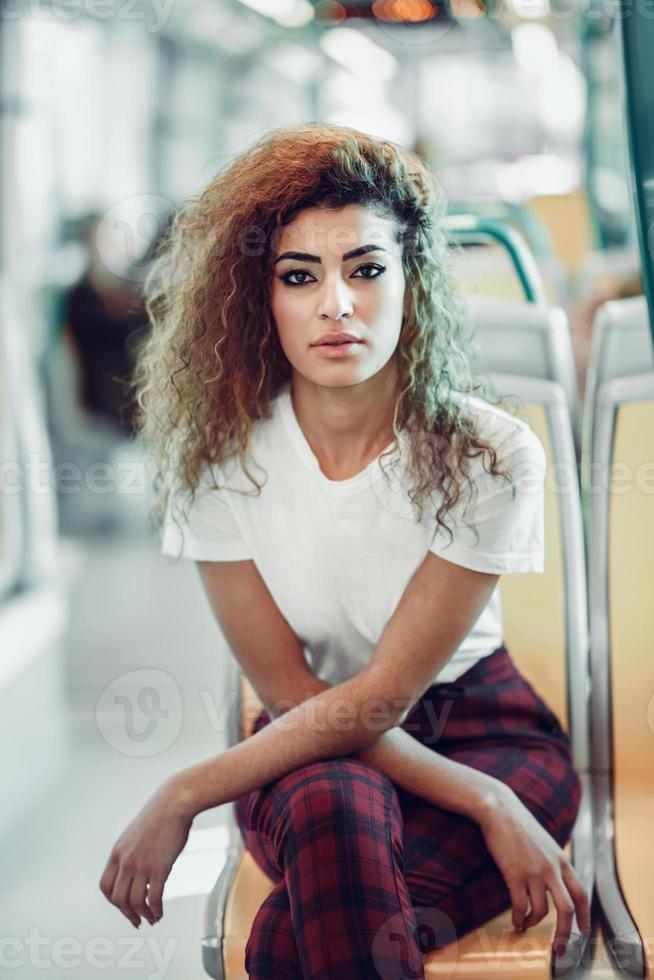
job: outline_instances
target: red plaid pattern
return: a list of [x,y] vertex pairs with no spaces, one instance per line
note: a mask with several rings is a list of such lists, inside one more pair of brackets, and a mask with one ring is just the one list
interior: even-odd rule
[[[508,889],[475,821],[436,806],[396,785],[384,772],[350,756],[313,762],[233,802],[234,810],[247,850],[276,885],[257,912],[246,949],[246,970],[255,980],[335,980],[423,978],[423,955],[480,926],[511,906]],[[432,685],[401,725],[414,737],[448,757],[489,774],[507,783],[562,847],[569,840],[579,808],[581,788],[571,760],[569,741],[558,720],[519,671],[504,644],[453,682]],[[263,710],[254,724],[255,733],[271,721]]]

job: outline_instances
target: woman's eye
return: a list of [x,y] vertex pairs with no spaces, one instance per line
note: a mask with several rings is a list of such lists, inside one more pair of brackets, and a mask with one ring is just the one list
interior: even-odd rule
[[294,286],[305,285],[304,281],[302,282],[292,282],[290,278],[292,276],[307,276],[310,274],[304,270],[294,270],[287,273],[280,277],[283,281],[289,285]]
[[[353,275],[354,277],[358,273],[364,270],[376,270],[376,275],[364,275],[356,277],[367,279],[374,279],[381,278],[387,267],[374,263],[367,263],[358,268]],[[291,270],[280,277],[282,281],[291,286],[300,286],[305,285],[307,280],[299,281],[292,281],[291,277],[301,276],[305,277],[311,274],[305,270]]]
[[368,263],[355,270],[358,272],[365,269],[369,269],[378,270],[378,274],[373,276],[364,276],[361,278],[367,278],[371,279],[380,278],[386,270],[386,267],[375,263]]

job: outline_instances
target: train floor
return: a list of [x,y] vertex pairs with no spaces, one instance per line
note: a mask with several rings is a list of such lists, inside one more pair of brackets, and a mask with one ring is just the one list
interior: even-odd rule
[[[115,840],[162,781],[173,773],[224,750],[227,741],[220,727],[221,690],[221,646],[193,564],[182,560],[175,566],[158,554],[146,536],[128,534],[79,539],[81,559],[72,591],[70,621],[65,640],[64,663],[70,749],[67,762],[22,821],[2,843],[3,874],[0,878],[0,919],[3,937],[12,937],[15,947],[8,960],[20,956],[22,967],[13,974],[23,980],[42,978],[97,980],[98,975],[146,980],[190,980],[204,977],[200,947],[205,899],[223,865],[227,806],[204,812],[195,821],[187,847],[176,863],[165,887],[163,919],[153,927],[143,920],[139,931],[99,892],[99,880]],[[136,679],[157,690],[158,685],[177,685],[181,705],[163,742],[139,757],[144,742],[125,740],[125,705],[112,700],[112,685],[128,681],[130,672],[146,670]],[[146,721],[134,714],[134,730],[143,731]]]

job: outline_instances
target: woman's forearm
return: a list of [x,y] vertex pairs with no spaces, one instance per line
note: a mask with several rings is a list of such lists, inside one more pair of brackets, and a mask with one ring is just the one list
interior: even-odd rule
[[406,731],[397,726],[383,733],[374,743],[350,754],[384,772],[398,785],[433,804],[468,817],[478,823],[482,822],[504,796],[511,790],[499,780],[471,767],[448,758],[416,740]]
[[[436,751],[425,746],[397,725],[377,736],[373,742],[348,754],[372,765],[386,774],[398,785],[433,804],[470,817],[478,823],[496,803],[499,796],[509,791],[507,786],[500,781],[473,768],[446,758]],[[278,717],[293,706],[332,686],[311,673],[305,676],[292,692],[292,696],[271,705],[268,710],[271,717]]]
[[387,690],[389,683],[385,675],[374,668],[366,668],[348,680],[334,686],[327,685],[318,693],[305,699],[297,698],[295,706],[276,715],[273,721],[258,732],[219,755],[203,761],[177,774],[168,782],[183,815],[193,817],[204,810],[232,801],[309,763],[331,757],[345,756],[373,742],[379,734],[394,727],[401,713]]
[[[276,720],[311,699],[313,708],[334,708],[336,695],[320,702],[315,696],[332,689],[332,685],[312,675],[292,695],[267,707],[273,722],[256,735],[244,740],[221,755],[185,770],[172,779],[180,794],[180,807],[191,816],[239,797],[310,761],[340,755],[361,759],[383,772],[397,785],[431,803],[481,822],[508,790],[502,782],[480,771],[449,759],[418,741],[397,725],[383,729],[378,714],[376,735],[371,729],[370,720],[375,714],[368,714],[366,744],[348,751],[347,745],[353,725],[333,724],[338,712],[325,719],[325,712],[311,712],[314,721],[295,712],[292,726],[275,726]],[[362,703],[361,696],[365,689],[354,679],[337,688],[347,704]],[[293,738],[291,728],[297,730],[299,721],[301,732]],[[314,737],[317,725],[322,732],[319,738]],[[307,729],[307,725],[315,731],[313,737]]]

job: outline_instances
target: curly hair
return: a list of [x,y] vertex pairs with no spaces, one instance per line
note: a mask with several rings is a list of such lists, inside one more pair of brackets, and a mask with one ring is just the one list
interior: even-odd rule
[[480,437],[473,418],[455,393],[469,393],[511,410],[507,401],[498,397],[490,382],[472,376],[469,326],[450,274],[450,248],[438,222],[447,205],[438,181],[415,154],[396,144],[338,124],[308,123],[271,130],[212,180],[202,193],[183,202],[158,246],[143,289],[151,330],[141,347],[132,380],[136,395],[136,432],[147,443],[152,487],[150,517],[158,527],[179,488],[193,502],[203,464],[219,464],[235,454],[259,494],[262,487],[249,472],[246,459],[255,420],[271,417],[271,401],[292,376],[292,368],[281,347],[271,309],[270,296],[275,255],[270,243],[301,209],[318,206],[333,210],[356,203],[395,220],[406,285],[403,317],[397,348],[399,380],[393,420],[394,443],[382,456],[398,450],[400,431],[408,435],[411,503],[417,520],[422,520],[425,497],[438,493],[437,523],[453,535],[443,519],[462,494],[463,479],[473,491],[467,460],[483,453],[490,462],[486,472],[513,482],[512,476],[498,469],[495,448]]

